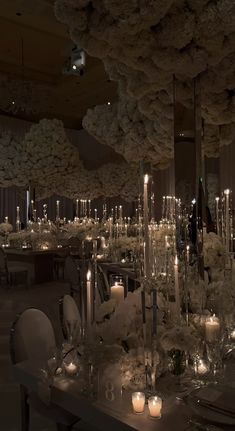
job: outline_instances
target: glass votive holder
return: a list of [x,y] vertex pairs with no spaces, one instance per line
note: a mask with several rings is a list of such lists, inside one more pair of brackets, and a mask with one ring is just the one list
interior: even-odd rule
[[64,362],[64,368],[67,376],[69,377],[73,377],[77,375],[78,373],[78,365],[76,363],[72,362],[68,363]]
[[133,409],[136,414],[140,414],[144,412],[145,404],[145,394],[142,392],[136,392],[132,393],[132,403]]
[[194,368],[195,374],[196,376],[201,378],[207,375],[210,371],[210,366],[207,360],[203,358],[199,357],[196,357],[194,360]]
[[148,399],[148,404],[149,412],[151,417],[160,419],[161,417],[162,404],[162,400],[160,397],[156,396],[153,396]]
[[65,347],[63,355],[63,368],[65,372],[65,374],[69,377],[73,377],[77,376],[80,367],[79,366],[79,362],[78,355],[76,349],[70,347],[70,350],[66,351],[69,347],[69,345],[68,343]]

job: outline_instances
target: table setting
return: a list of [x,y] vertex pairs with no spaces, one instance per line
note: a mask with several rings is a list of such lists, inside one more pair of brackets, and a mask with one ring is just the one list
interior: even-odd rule
[[[72,308],[63,308],[61,326],[65,341],[40,369],[44,371],[43,378],[45,393],[61,407],[65,408],[73,415],[84,414],[77,406],[80,402],[88,413],[82,418],[95,426],[88,410],[99,416],[99,421],[124,430],[155,429],[165,431],[175,423],[179,430],[196,429],[213,430],[213,426],[223,430],[235,426],[233,406],[228,402],[235,394],[234,375],[231,371],[235,344],[235,306],[234,262],[230,205],[222,203],[232,200],[226,190],[221,197],[221,207],[216,206],[220,234],[208,230],[206,226],[198,227],[198,242],[202,231],[200,255],[198,249],[199,243],[194,242],[189,216],[183,212],[179,201],[174,197],[162,198],[162,217],[159,223],[149,216],[149,176],[143,175],[143,207],[137,207],[136,217],[124,218],[122,207],[115,207],[108,218],[107,209],[99,221],[96,211],[91,219],[91,209],[82,202],[83,217],[78,213],[72,222],[60,221],[59,214],[52,230],[55,239],[62,236],[79,238],[79,256],[71,256],[80,277],[74,295]],[[27,364],[15,365],[15,376],[21,381],[22,366],[27,375]],[[40,220],[40,232],[50,224],[44,207],[44,220]],[[35,378],[37,369],[28,378]]]

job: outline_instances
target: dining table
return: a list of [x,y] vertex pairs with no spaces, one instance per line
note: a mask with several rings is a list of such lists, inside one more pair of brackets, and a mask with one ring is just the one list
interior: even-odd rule
[[[88,380],[78,374],[78,376],[72,378],[62,375],[54,377],[48,386],[48,390],[50,394],[50,402],[62,408],[68,412],[80,418],[89,425],[100,431],[193,431],[200,429],[203,431],[234,431],[235,427],[235,422],[231,425],[221,423],[213,426],[201,417],[198,417],[189,407],[185,401],[186,396],[174,391],[167,389],[168,384],[163,377],[159,387],[161,391],[164,386],[166,390],[164,395],[161,394],[163,401],[162,415],[160,419],[150,417],[147,404],[143,414],[137,414],[133,412],[131,397],[132,393],[128,390],[121,390],[119,396],[105,397],[106,392],[99,388],[94,395],[89,387],[84,393],[84,385]],[[27,361],[13,365],[13,374],[16,381],[20,384],[27,387],[31,391],[37,392],[42,382],[42,365]],[[228,363],[226,370],[225,381],[235,384],[234,375],[234,367],[235,361],[233,360]],[[195,424],[199,424],[203,428],[198,428]]]
[[13,262],[20,266],[21,264],[28,268],[30,281],[31,284],[38,283],[43,283],[53,281],[54,277],[54,258],[57,256],[65,257],[68,253],[68,247],[64,247],[62,248],[49,249],[41,250],[23,249],[7,248],[4,250],[7,256],[7,259],[9,262]]

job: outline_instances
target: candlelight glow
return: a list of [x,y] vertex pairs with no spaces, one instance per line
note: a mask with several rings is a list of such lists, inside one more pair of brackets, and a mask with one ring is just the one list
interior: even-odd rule
[[225,189],[224,192],[225,195],[229,195],[230,193],[230,189]]
[[175,260],[174,264],[177,265],[178,265],[178,258],[176,254],[175,259]]
[[219,199],[221,198],[217,197],[215,198],[216,202],[219,202]]
[[144,184],[148,184],[149,179],[149,175],[147,174],[145,174],[144,177]]
[[87,281],[90,281],[91,279],[91,272],[90,268],[87,272]]

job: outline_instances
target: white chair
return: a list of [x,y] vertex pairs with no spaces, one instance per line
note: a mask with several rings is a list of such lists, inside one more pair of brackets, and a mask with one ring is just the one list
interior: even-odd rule
[[[38,361],[47,363],[54,353],[56,348],[55,335],[50,321],[46,315],[41,311],[30,307],[21,314],[11,328],[10,341],[10,349],[11,359],[13,364],[27,360],[38,363]],[[57,427],[57,431],[70,431],[78,419],[74,416],[50,402],[48,403],[44,402],[39,393],[31,392],[24,386],[20,385],[21,403],[21,431],[29,431],[30,415],[30,405],[41,415],[56,423]]]
[[64,295],[60,300],[59,306],[60,316],[60,321],[63,334],[64,338],[68,340],[71,338],[74,340],[78,340],[81,335],[81,316],[76,303],[73,297],[69,295]]
[[16,263],[18,262],[8,262],[6,254],[2,248],[0,248],[0,280],[5,279],[6,281],[7,286],[12,287],[15,283],[15,278],[18,273],[18,275],[20,274],[24,276],[26,283],[27,288],[29,285],[29,273],[28,268],[24,265],[20,265]]

